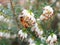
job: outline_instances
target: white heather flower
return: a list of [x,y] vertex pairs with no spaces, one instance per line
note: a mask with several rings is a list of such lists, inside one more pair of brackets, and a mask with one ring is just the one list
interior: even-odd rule
[[48,35],[47,42],[53,43],[57,41],[57,36],[55,34],[53,34],[49,36]]
[[41,37],[41,41],[44,40],[46,40],[46,37],[41,36],[40,39]]
[[9,37],[13,39],[17,37],[17,35],[15,34],[14,34]]
[[24,35],[23,31],[20,35],[20,38],[21,36],[24,40]]
[[1,11],[6,13],[5,10],[3,10]]
[[35,41],[31,38],[29,38],[28,41],[29,43],[33,43]]
[[0,32],[0,37],[10,38],[10,33]]
[[28,18],[35,21],[34,14],[33,13],[28,11],[29,10],[24,9],[22,12],[23,14],[23,16],[28,17],[30,17]]
[[48,35],[47,41],[48,43],[51,39],[51,34],[49,37]]
[[40,21],[39,17],[37,20],[38,21]]
[[30,0],[31,4],[32,3],[36,0]]
[[29,15],[28,11],[24,9],[22,12],[22,14],[26,16],[27,15]]
[[10,38],[10,33],[5,33],[4,32],[3,37],[8,38]]
[[58,13],[57,16],[60,21],[60,13]]
[[50,43],[49,45],[54,45],[54,43]]
[[35,29],[34,25],[31,29],[31,31],[34,31]]
[[56,0],[50,0],[52,4],[53,3],[57,1]]
[[33,13],[28,11],[28,10],[25,9],[22,11],[23,15],[28,16],[34,16],[34,14]]
[[42,35],[43,34],[43,30],[40,30],[40,34]]
[[21,38],[23,34],[21,29],[18,33],[20,36]]
[[57,37],[54,33],[53,35],[53,40],[56,41],[57,41]]
[[53,8],[49,6],[46,6],[42,9],[44,9],[43,12],[40,17],[40,20],[47,20],[52,16],[54,11],[53,12]]
[[8,23],[11,21],[8,19],[5,21]]
[[41,30],[38,28],[38,24],[36,22],[33,27],[32,26],[31,31],[34,31],[37,37],[38,35],[39,39],[42,35],[43,33],[43,30]]
[[2,6],[1,2],[0,5],[1,6]]
[[28,34],[27,36],[27,33],[24,33],[24,37],[27,38]]
[[22,33],[22,30],[21,30],[17,33],[20,34]]
[[10,20],[6,18],[5,17],[4,22],[9,23],[10,21]]
[[41,37],[42,39],[43,30],[40,30],[39,35],[38,33],[40,39]]
[[36,30],[37,34],[39,37],[42,36],[43,32],[43,30],[37,30],[37,32]]
[[33,39],[31,38],[28,39],[29,45],[36,45]]
[[5,18],[4,21],[5,23],[7,20],[7,18]]
[[38,27],[37,29],[38,26],[36,22],[33,27],[32,26],[31,31],[37,31]]
[[24,36],[21,29],[18,33],[18,36],[19,34],[21,38],[22,37]]
[[0,33],[0,37],[3,37],[3,34],[5,33],[1,32]]
[[60,1],[56,2],[56,6],[59,7],[60,7],[60,2],[58,2]]
[[48,6],[46,6],[42,9],[44,9],[43,12],[43,14],[50,12],[52,12],[49,14],[53,14],[53,10],[52,7]]
[[44,20],[46,17],[42,15],[40,16],[40,20]]
[[3,21],[4,20],[4,16],[2,15],[0,15],[0,21]]
[[31,43],[28,45],[37,45],[35,43]]
[[21,38],[22,36],[22,39],[27,38],[27,33],[24,33],[21,29],[18,33],[18,36],[19,34]]

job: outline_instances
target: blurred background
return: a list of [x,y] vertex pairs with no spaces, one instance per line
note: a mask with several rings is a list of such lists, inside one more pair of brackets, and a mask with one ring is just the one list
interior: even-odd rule
[[[22,9],[28,9],[28,10],[31,10],[34,13],[36,19],[38,19],[42,13],[43,10],[43,7],[47,6],[48,5],[51,6],[54,9],[54,14],[53,15],[54,15],[52,19],[49,19],[47,22],[39,22],[37,21],[37,23],[41,24],[39,26],[41,26],[44,32],[44,35],[43,36],[47,38],[49,34],[50,35],[51,33],[55,33],[57,36],[58,39],[57,41],[58,43],[56,45],[60,45],[60,0],[0,0],[0,45],[28,45],[28,42],[24,40],[23,41],[18,37],[18,32],[20,29],[23,29],[23,30],[28,30],[28,29],[26,29],[21,25],[21,23],[19,22],[19,18],[18,17],[22,10]],[[44,45],[47,45],[47,44],[43,43]],[[39,39],[36,37],[37,40]],[[36,45],[40,45],[38,44],[39,42]],[[11,4],[12,1],[12,4]],[[13,5],[11,6],[11,5]],[[4,34],[6,34],[4,35]],[[33,34],[32,35],[33,35]],[[34,36],[33,36],[34,37]],[[41,42],[40,42],[41,43]]]

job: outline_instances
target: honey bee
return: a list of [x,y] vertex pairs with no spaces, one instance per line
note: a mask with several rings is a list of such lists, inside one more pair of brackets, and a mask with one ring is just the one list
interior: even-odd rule
[[24,17],[20,17],[21,24],[26,28],[30,27],[28,26],[30,25],[26,22],[28,21],[25,21]]

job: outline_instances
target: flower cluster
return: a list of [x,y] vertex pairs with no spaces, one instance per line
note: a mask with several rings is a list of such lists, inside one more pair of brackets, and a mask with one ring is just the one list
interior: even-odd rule
[[36,22],[35,25],[30,29],[35,32],[36,36],[38,36],[40,39],[43,33],[43,30],[41,30],[38,28],[38,24]]
[[55,43],[53,42],[57,42],[57,36],[55,34],[51,34],[50,37],[49,35],[46,41],[46,42],[51,44],[51,45]]
[[26,34],[28,33],[24,33],[21,29],[18,33],[19,37],[22,39],[26,39],[28,35]]
[[34,25],[36,21],[34,17],[34,14],[32,12],[25,9],[21,12],[23,13],[20,15],[20,20],[23,25],[25,28],[30,27]]
[[0,38],[5,37],[6,38],[10,38],[10,33],[0,32]]
[[20,17],[20,21],[21,21],[23,26],[26,28],[26,27],[30,27],[31,25],[31,31],[34,31],[36,35],[36,37],[37,35],[40,39],[43,33],[43,31],[38,28],[38,23],[37,25],[36,20],[33,13],[28,11],[29,10],[24,9],[22,12],[22,15],[18,16]]
[[43,12],[41,16],[40,15],[40,20],[47,20],[52,17],[54,11],[53,11],[52,7],[48,6],[46,6],[43,8]]
[[6,18],[2,15],[0,15],[0,21],[8,24],[8,29],[11,29],[13,20],[11,19]]
[[34,39],[30,38],[28,39],[29,45],[36,45],[34,41]]
[[57,0],[56,7],[60,8],[60,1],[58,1]]
[[0,15],[0,21],[3,21],[4,20],[4,16],[2,15]]
[[17,37],[17,35],[15,34],[11,35],[9,31],[9,33],[7,32],[2,32],[1,30],[0,34],[0,38],[6,38],[7,39],[12,38],[13,39]]
[[[33,13],[28,11],[28,10],[25,9],[21,12],[23,13],[19,16],[20,20],[20,21],[25,28],[31,27],[31,31],[34,32],[35,32],[36,36],[37,36],[42,40],[46,40],[46,42],[49,42],[51,44],[57,41],[57,37],[54,33],[53,36],[50,35],[47,40],[42,36],[43,34],[43,30],[41,29],[39,29],[38,25],[35,18]],[[49,6],[48,6],[44,7],[44,9],[43,13],[40,17],[40,20],[48,20],[50,17],[51,19],[51,17],[53,14],[53,9]],[[27,38],[27,34],[23,33],[22,29],[21,31],[20,29],[19,34],[20,38],[24,39]],[[29,38],[28,40],[29,44],[30,45],[36,45],[33,39]]]

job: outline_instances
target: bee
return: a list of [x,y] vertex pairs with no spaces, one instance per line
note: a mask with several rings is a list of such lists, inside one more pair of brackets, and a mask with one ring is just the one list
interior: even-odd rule
[[25,19],[24,17],[20,17],[21,24],[26,28],[30,27],[29,26],[29,25]]

